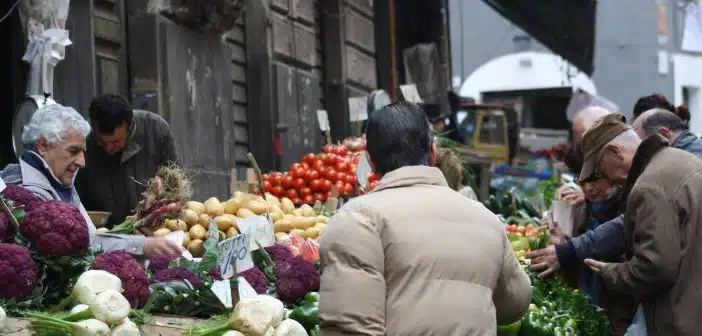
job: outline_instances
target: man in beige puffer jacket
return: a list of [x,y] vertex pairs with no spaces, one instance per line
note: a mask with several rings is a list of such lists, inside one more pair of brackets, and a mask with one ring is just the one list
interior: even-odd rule
[[371,115],[367,125],[368,154],[375,172],[383,176],[374,191],[349,201],[331,220],[322,238],[320,251],[322,267],[320,314],[322,334],[326,336],[343,335],[441,336],[496,335],[496,326],[516,322],[527,310],[532,296],[529,279],[517,262],[505,233],[504,224],[480,203],[469,199],[449,188],[441,170],[427,166],[435,161],[435,148],[424,112],[414,104],[398,103],[387,106]]

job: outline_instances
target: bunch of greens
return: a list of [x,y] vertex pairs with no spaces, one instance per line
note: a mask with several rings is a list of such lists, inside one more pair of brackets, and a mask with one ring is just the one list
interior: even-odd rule
[[[227,309],[211,289],[214,278],[211,271],[217,267],[217,251],[218,235],[211,235],[204,244],[205,252],[199,263],[181,258],[171,261],[168,269],[178,269],[183,276],[179,279],[171,279],[151,284],[151,296],[144,306],[143,311],[150,314],[158,313],[192,317],[208,317],[227,313]],[[195,274],[200,281],[188,281],[188,274]]]
[[558,181],[554,178],[555,179],[544,180],[539,182],[538,187],[538,192],[542,195],[545,209],[549,209],[553,200],[555,196],[555,193],[558,187]]
[[532,302],[538,308],[538,312],[531,312],[522,319],[522,331],[526,324],[543,326],[544,320],[546,325],[553,322],[553,331],[558,325],[564,330],[571,329],[576,332],[571,334],[604,336],[611,335],[611,326],[608,318],[604,310],[590,303],[586,295],[581,290],[573,290],[560,280],[556,278],[539,279],[534,271],[526,270],[532,282]]

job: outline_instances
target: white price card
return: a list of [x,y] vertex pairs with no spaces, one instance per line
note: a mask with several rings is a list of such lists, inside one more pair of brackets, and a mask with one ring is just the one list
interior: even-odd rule
[[249,234],[243,233],[218,243],[218,250],[217,263],[223,278],[226,279],[233,277],[236,272],[241,272],[254,267],[249,248]]
[[415,84],[410,84],[406,85],[401,85],[400,88],[402,94],[406,101],[417,104],[422,103],[423,101],[420,96],[418,92],[417,88]]
[[209,227],[208,228],[208,238],[213,237],[213,236],[218,238],[219,233],[218,228],[214,219],[210,218],[208,222]]
[[0,178],[0,192],[4,191],[6,189],[6,185],[2,178]]
[[233,306],[231,290],[231,286],[229,280],[219,280],[213,282],[210,289],[217,297],[223,305],[227,308],[232,308]]
[[273,225],[266,216],[253,216],[247,218],[238,220],[237,223],[242,233],[248,234],[250,238],[250,251],[254,251],[258,249],[260,243],[260,246],[265,247],[271,246],[275,244],[275,238]]
[[356,122],[360,121],[367,120],[368,116],[367,107],[367,97],[353,97],[348,99],[350,120],[352,122]]
[[163,237],[167,240],[180,248],[181,252],[181,255],[188,260],[192,260],[193,258],[192,254],[186,249],[182,247],[185,234],[187,234],[183,231],[179,230],[179,231],[170,232],[170,233]]
[[368,178],[372,171],[370,164],[368,161],[367,154],[365,153],[360,156],[358,164],[356,170],[356,176],[359,184],[365,189],[368,185]]
[[255,292],[255,290],[248,282],[244,277],[239,276],[237,279],[238,283],[237,288],[238,286],[239,300],[240,300],[252,298],[259,294]]
[[326,110],[317,110],[317,120],[321,131],[324,132],[330,131],[330,126],[329,121],[328,114]]

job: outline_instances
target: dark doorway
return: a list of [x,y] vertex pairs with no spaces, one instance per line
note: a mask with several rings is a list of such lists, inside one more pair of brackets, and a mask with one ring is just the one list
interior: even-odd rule
[[4,21],[0,22],[0,41],[10,41],[10,51],[6,52],[0,53],[0,68],[5,75],[0,77],[0,87],[9,89],[0,90],[0,170],[7,164],[15,160],[14,151],[12,145],[12,120],[15,110],[20,103],[24,96],[26,85],[27,66],[21,59],[25,49],[25,38],[22,30],[17,6],[14,6],[16,1],[4,1],[0,3],[0,17],[13,10]]

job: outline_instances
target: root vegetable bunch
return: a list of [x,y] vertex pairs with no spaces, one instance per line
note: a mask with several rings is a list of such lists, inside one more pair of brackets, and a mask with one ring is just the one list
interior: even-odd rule
[[125,222],[114,227],[111,231],[113,233],[133,233],[136,228],[143,233],[149,234],[167,218],[174,218],[179,216],[185,203],[192,195],[192,190],[191,183],[183,170],[175,165],[167,165],[159,168],[155,176],[148,181],[146,185],[146,189],[143,195],[144,199],[138,203],[133,216],[129,216]]

